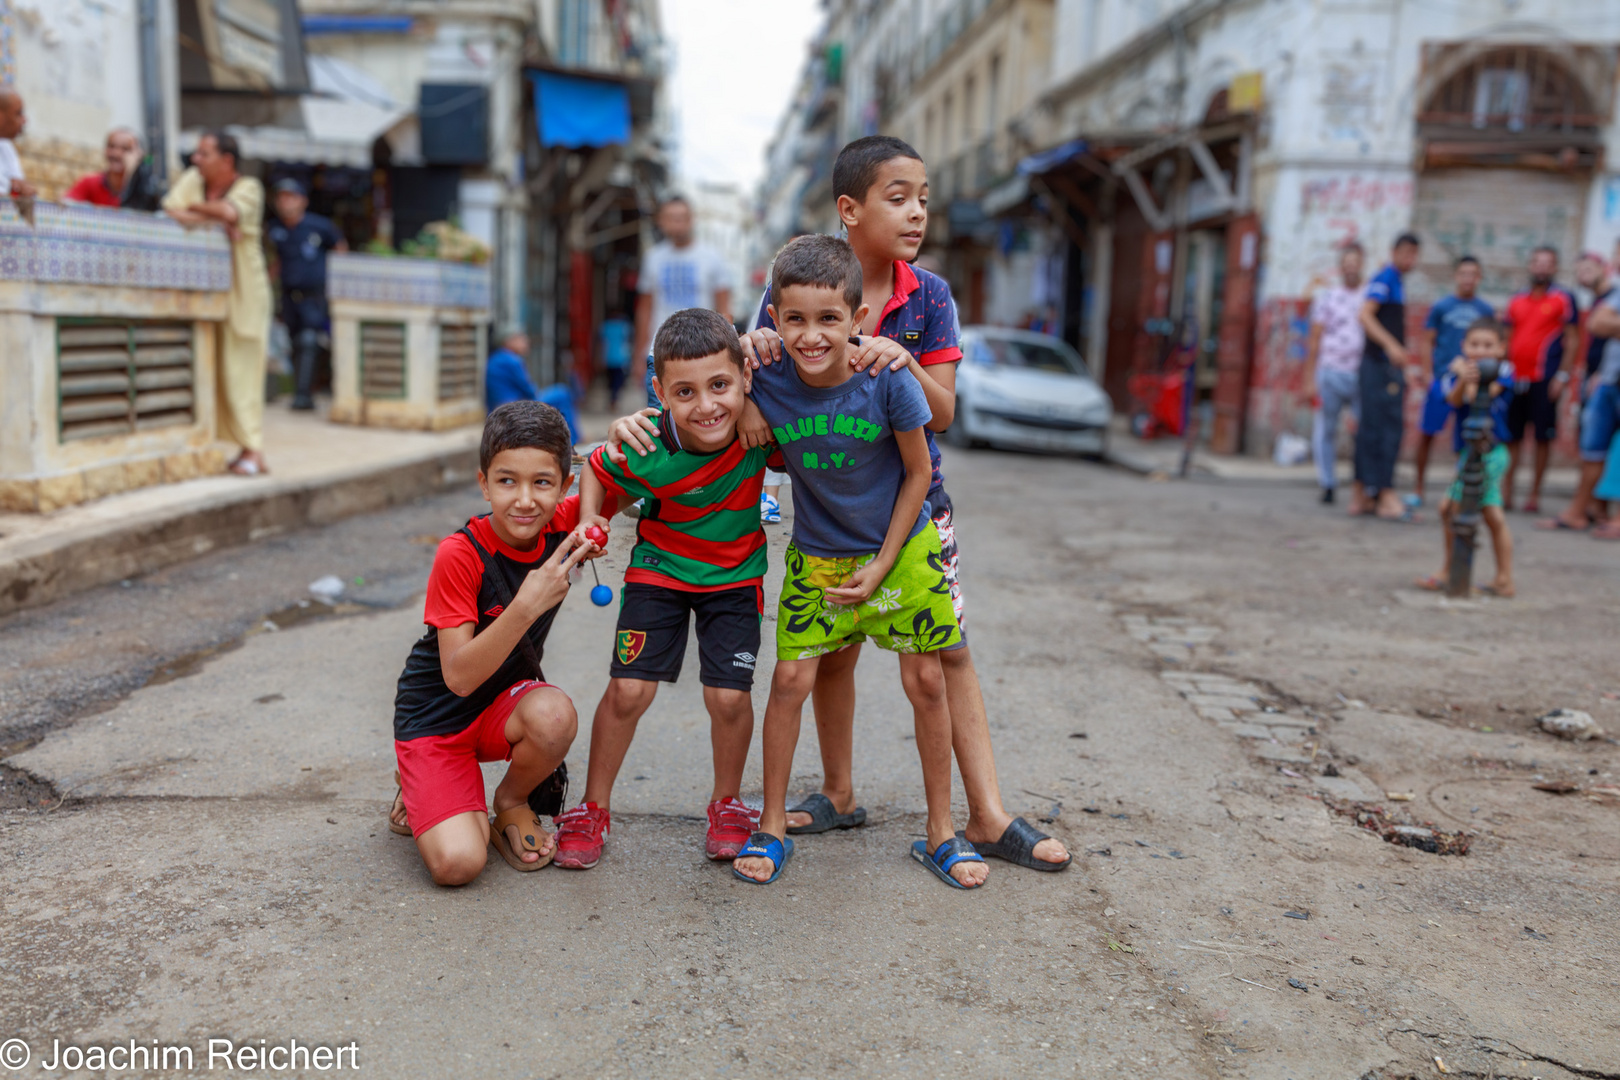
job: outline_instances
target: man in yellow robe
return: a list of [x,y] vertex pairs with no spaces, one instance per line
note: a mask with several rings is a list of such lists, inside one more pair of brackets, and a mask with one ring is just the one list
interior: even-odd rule
[[240,475],[256,475],[267,471],[262,451],[267,349],[273,302],[261,240],[265,192],[259,180],[239,173],[239,148],[234,136],[212,132],[202,135],[189,167],[177,178],[161,205],[173,219],[186,226],[222,225],[233,246],[233,276],[226,319],[220,334],[218,385],[219,434],[243,448],[229,468]]

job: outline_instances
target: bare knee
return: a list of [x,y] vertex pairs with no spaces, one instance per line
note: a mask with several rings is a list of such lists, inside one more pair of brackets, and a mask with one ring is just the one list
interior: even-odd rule
[[927,703],[943,703],[945,696],[944,678],[939,654],[901,656],[902,685],[908,697],[914,704]]
[[770,694],[772,701],[792,705],[801,705],[808,696],[816,683],[818,666],[814,662],[796,661],[779,661],[773,673]]
[[648,680],[624,678],[614,678],[610,680],[607,696],[612,710],[618,715],[638,715],[650,706],[658,690],[658,683]]
[[705,702],[714,720],[733,722],[752,717],[752,698],[749,692],[734,688],[704,687]]
[[578,725],[577,713],[571,701],[560,691],[529,693],[520,703],[517,709],[525,740],[530,741],[544,756],[560,758],[565,755],[577,735]]
[[487,846],[456,845],[423,852],[424,861],[434,882],[441,886],[453,887],[467,884],[477,878],[486,865]]

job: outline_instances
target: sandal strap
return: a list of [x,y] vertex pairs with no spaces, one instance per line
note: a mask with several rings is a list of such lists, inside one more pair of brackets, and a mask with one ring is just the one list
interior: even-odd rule
[[524,850],[540,852],[540,837],[544,833],[539,817],[525,804],[521,804],[496,816],[490,826],[495,832],[503,834],[508,826],[517,825],[520,835],[520,845]]
[[776,868],[780,868],[785,861],[785,843],[770,833],[761,831],[751,834],[747,845],[737,854],[736,858],[761,857],[770,859]]
[[836,823],[838,812],[830,800],[819,791],[803,798],[799,804],[791,808],[788,812],[805,813],[811,817],[811,827],[830,828]]
[[930,856],[931,861],[941,870],[948,873],[955,865],[965,862],[984,862],[983,858],[970,842],[960,836],[955,836],[941,843]]

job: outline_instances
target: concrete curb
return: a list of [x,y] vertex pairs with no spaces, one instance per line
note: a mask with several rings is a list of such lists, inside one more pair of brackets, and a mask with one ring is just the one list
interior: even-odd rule
[[218,494],[190,505],[167,507],[96,525],[69,537],[53,536],[20,543],[16,550],[0,558],[0,616],[51,602],[80,591],[154,571],[222,548],[244,544],[303,527],[326,524],[358,514],[376,511],[470,481],[477,475],[476,447],[436,450],[312,479],[243,481],[240,489]]

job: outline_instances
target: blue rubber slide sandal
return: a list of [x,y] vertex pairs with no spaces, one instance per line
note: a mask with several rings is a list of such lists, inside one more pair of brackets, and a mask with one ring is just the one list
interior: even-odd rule
[[985,862],[974,846],[962,836],[958,835],[940,844],[931,855],[926,850],[926,840],[915,841],[911,847],[912,856],[923,864],[936,876],[953,888],[968,890],[979,886],[965,886],[948,873],[952,867],[963,862]]
[[733,872],[736,877],[750,884],[763,885],[773,884],[794,852],[794,842],[792,838],[779,839],[769,833],[760,831],[751,835],[748,844],[739,852],[735,858],[762,857],[771,859],[775,867],[770,877],[763,882],[741,873],[733,863]]

